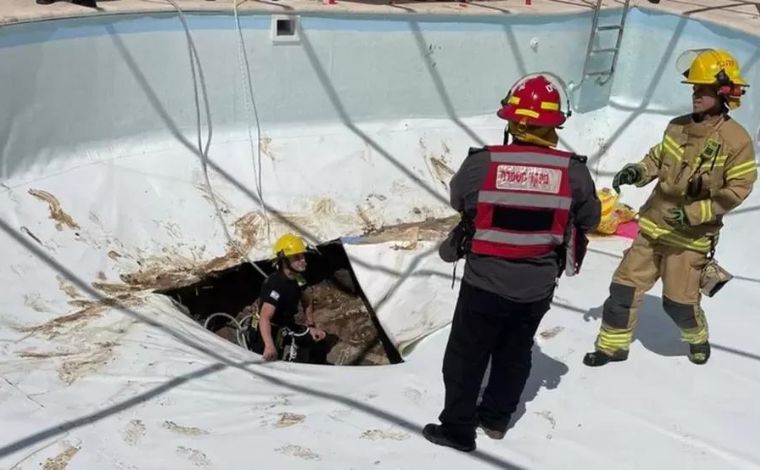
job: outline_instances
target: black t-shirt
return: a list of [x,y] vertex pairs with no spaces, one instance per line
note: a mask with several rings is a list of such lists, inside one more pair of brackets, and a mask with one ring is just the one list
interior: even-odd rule
[[295,316],[297,315],[302,296],[302,289],[298,279],[290,279],[281,272],[277,271],[267,278],[262,286],[260,297],[261,305],[268,303],[275,307],[275,311],[271,321],[278,326],[286,326],[291,328],[295,326]]

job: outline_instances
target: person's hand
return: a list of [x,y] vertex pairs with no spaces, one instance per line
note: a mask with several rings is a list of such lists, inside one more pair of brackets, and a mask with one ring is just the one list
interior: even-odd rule
[[318,342],[322,340],[326,337],[326,332],[320,329],[316,328],[310,328],[310,333],[314,341]]
[[643,175],[641,167],[637,164],[628,164],[614,176],[612,185],[614,190],[619,194],[621,185],[632,185],[638,183]]
[[263,359],[266,361],[271,361],[276,360],[277,356],[277,352],[275,347],[273,346],[275,345],[265,345],[265,348],[263,352]]
[[688,225],[688,223],[685,211],[683,207],[677,207],[668,210],[668,216],[665,216],[665,220],[672,226],[681,226]]

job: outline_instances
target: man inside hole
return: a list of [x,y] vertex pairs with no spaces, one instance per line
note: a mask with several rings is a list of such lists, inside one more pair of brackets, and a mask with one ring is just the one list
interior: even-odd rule
[[[303,239],[289,232],[278,239],[274,247],[276,270],[264,281],[257,303],[259,314],[257,330],[251,329],[251,350],[261,355],[266,362],[281,359],[297,362],[320,364],[326,364],[331,341],[326,341],[327,333],[315,325],[311,295],[305,290],[306,284],[303,276],[307,267],[306,257],[307,247]],[[300,305],[303,309],[304,325],[297,322]]]

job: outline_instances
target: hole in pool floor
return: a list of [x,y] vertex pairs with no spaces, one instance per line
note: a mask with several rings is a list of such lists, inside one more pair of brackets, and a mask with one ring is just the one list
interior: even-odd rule
[[[382,365],[402,362],[400,355],[383,331],[356,278],[347,255],[339,240],[317,246],[317,252],[307,254],[308,267],[304,276],[313,299],[314,315],[317,324],[334,338],[326,363],[334,365]],[[243,263],[226,270],[209,273],[203,280],[190,285],[156,291],[170,297],[183,306],[190,317],[202,326],[213,313],[224,312],[240,320],[250,311],[249,307],[257,300],[264,278],[250,263]],[[208,323],[208,329],[237,345],[237,329],[230,320],[222,316],[216,316]],[[255,262],[267,275],[275,270],[269,260]]]

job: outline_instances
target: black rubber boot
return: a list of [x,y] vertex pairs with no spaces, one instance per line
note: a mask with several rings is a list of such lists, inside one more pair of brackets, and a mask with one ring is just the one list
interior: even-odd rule
[[470,452],[476,450],[476,445],[474,440],[467,442],[462,442],[447,435],[441,425],[433,424],[432,423],[426,425],[423,430],[423,436],[429,441],[435,444],[443,446],[447,446],[463,452]]
[[627,360],[628,356],[628,351],[618,351],[611,355],[608,354],[601,351],[595,351],[584,355],[583,362],[586,366],[593,367],[597,367],[605,365],[610,362],[619,362]]
[[693,363],[699,365],[705,364],[709,359],[711,350],[709,342],[697,344],[690,344],[690,350],[688,356],[689,360]]

